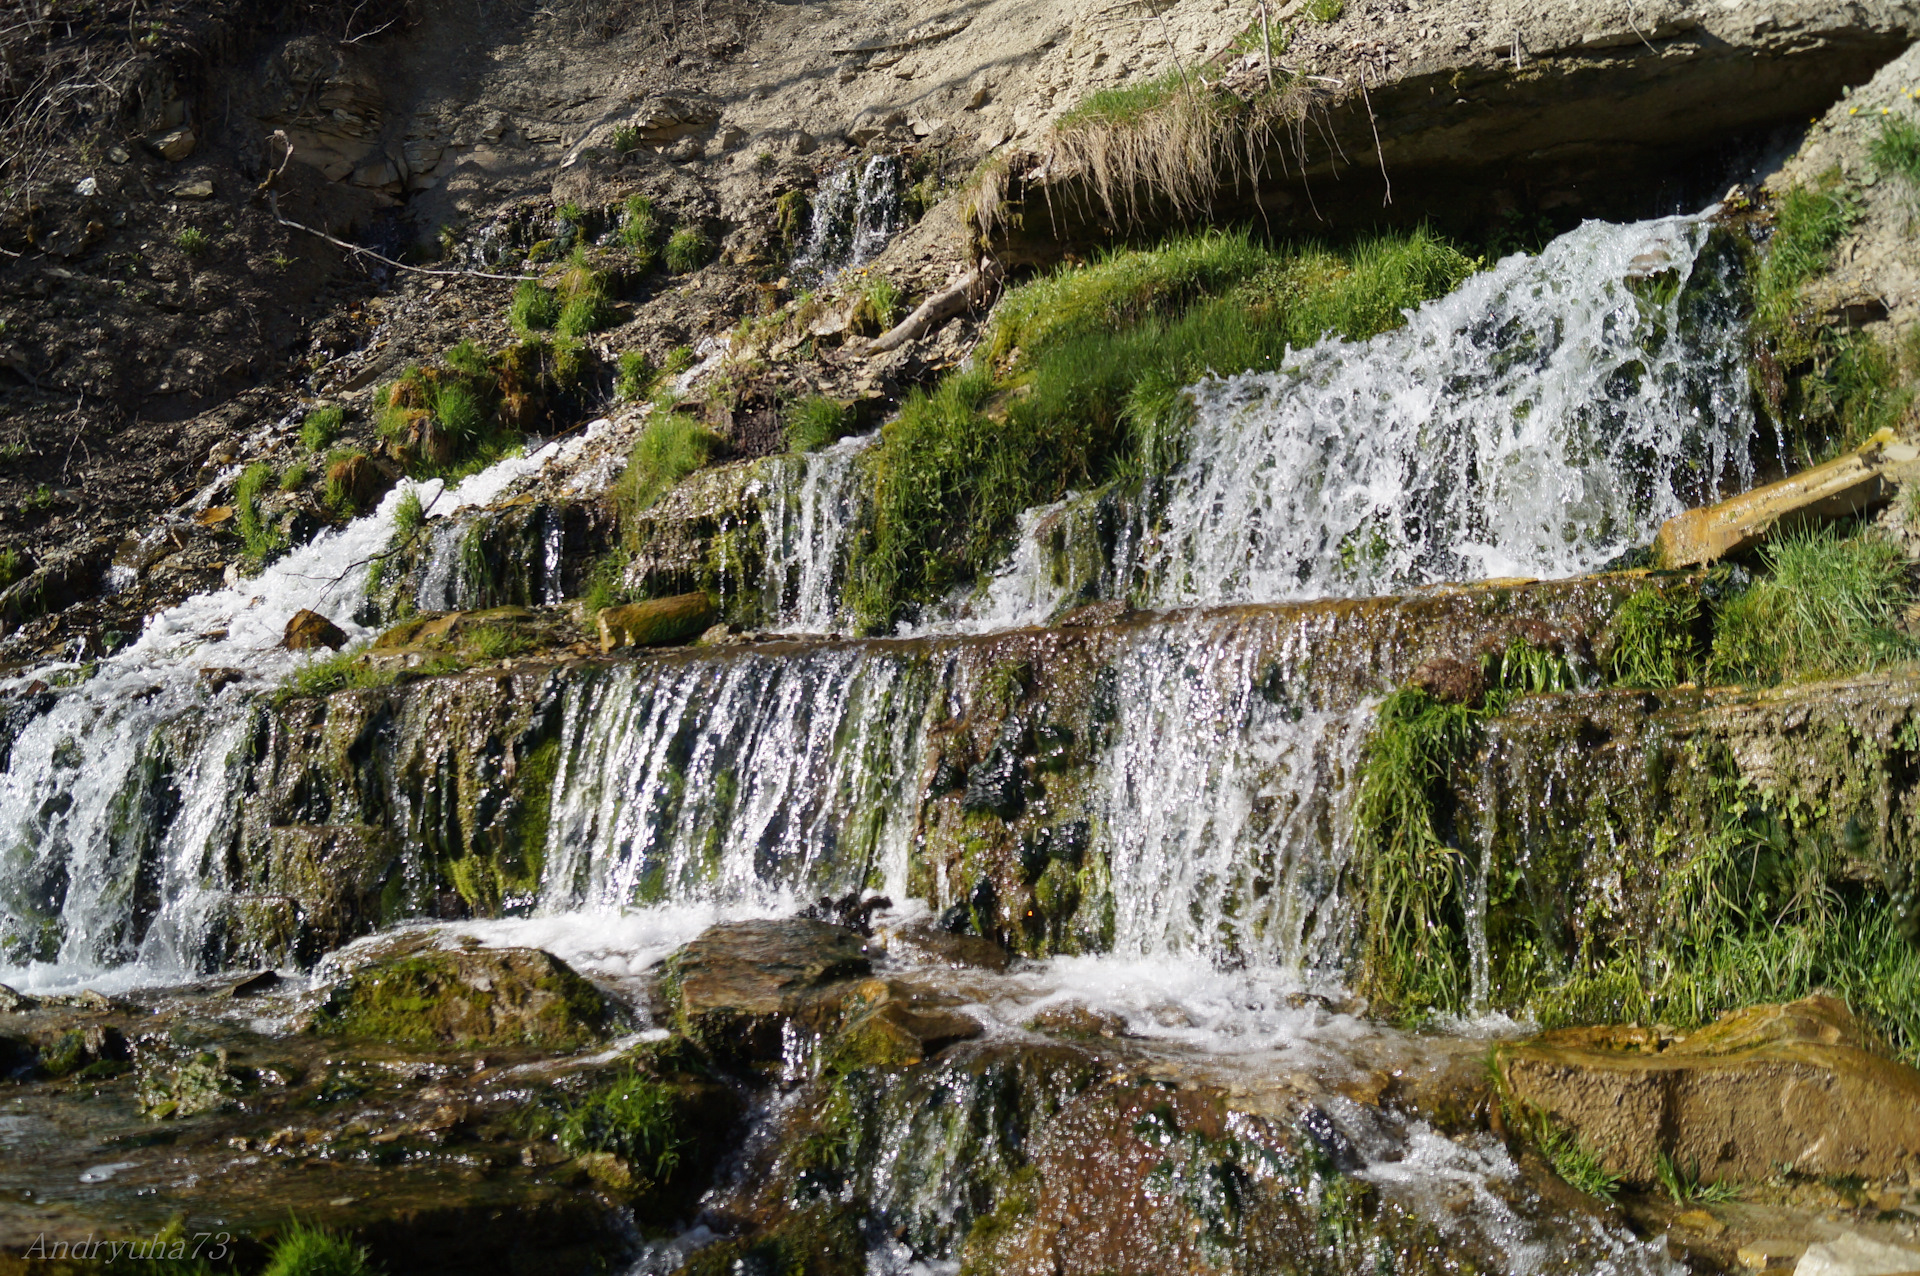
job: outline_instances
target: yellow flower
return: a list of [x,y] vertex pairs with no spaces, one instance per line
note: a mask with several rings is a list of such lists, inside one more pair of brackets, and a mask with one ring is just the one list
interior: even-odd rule
[[1849,114],[1850,116],[1858,114],[1858,107],[1850,107],[1849,110]]

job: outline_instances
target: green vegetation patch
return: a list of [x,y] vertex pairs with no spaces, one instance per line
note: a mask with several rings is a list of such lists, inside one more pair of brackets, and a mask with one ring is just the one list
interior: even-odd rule
[[1715,607],[1711,675],[1720,682],[1770,683],[1859,672],[1920,656],[1920,646],[1895,628],[1914,598],[1909,565],[1899,545],[1870,528],[1849,534],[1836,526],[1780,535],[1759,551],[1764,573],[1747,588]]
[[448,350],[439,364],[414,367],[375,393],[375,424],[389,455],[414,477],[460,478],[491,465],[520,445],[527,433],[549,430],[572,415],[590,388],[593,357],[581,344],[562,336],[551,340],[534,336],[491,353],[467,340]]
[[848,432],[851,414],[844,404],[837,400],[815,394],[801,400],[789,407],[785,415],[784,427],[789,448],[796,452],[810,452],[831,444]]
[[913,393],[868,458],[874,497],[870,518],[856,538],[852,602],[868,628],[887,629],[908,609],[978,575],[1002,556],[1021,510],[1117,479],[1137,485],[1174,465],[1191,409],[1182,389],[1205,376],[1275,367],[1290,346],[1304,347],[1330,334],[1358,340],[1400,325],[1405,309],[1449,291],[1472,272],[1475,262],[1427,232],[1363,242],[1342,252],[1316,245],[1275,249],[1257,245],[1243,232],[1182,237],[1155,249],[1117,251],[1093,266],[1065,269],[1009,293],[988,347],[1001,373],[979,368],[954,374],[934,389]]
[[310,453],[324,453],[339,436],[345,422],[345,409],[338,405],[327,405],[308,413],[302,422],[301,435],[302,443]]
[[286,548],[285,539],[276,528],[269,526],[260,507],[261,494],[278,486],[273,466],[265,462],[255,462],[247,467],[236,482],[234,492],[235,519],[249,559],[256,568],[268,563]]
[[725,448],[724,441],[689,416],[679,412],[657,408],[635,443],[617,493],[623,513],[630,515],[646,510],[677,482],[702,466]]
[[296,1222],[276,1240],[263,1276],[375,1276],[376,1270],[364,1248],[356,1245],[349,1238],[320,1227]]
[[1880,133],[1871,145],[1870,158],[1882,172],[1902,179],[1911,185],[1920,188],[1920,126],[1903,117],[1891,116],[1883,119]]

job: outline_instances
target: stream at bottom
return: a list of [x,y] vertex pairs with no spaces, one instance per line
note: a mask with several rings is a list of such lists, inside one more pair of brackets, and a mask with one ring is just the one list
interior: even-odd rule
[[[629,1276],[666,1276],[746,1223],[797,1209],[835,1207],[857,1211],[869,1276],[924,1276],[971,1271],[1034,1270],[1050,1249],[1078,1251],[1041,1264],[1056,1271],[1115,1269],[1321,1272],[1682,1273],[1660,1237],[1645,1240],[1527,1174],[1485,1125],[1487,1049],[1527,1028],[1496,1016],[1413,1034],[1371,1021],[1345,988],[1272,967],[1226,969],[1197,956],[1062,957],[973,966],[940,945],[929,915],[912,907],[874,916],[872,976],[924,1012],[964,1015],[972,1033],[910,1066],[838,1072],[824,1043],[789,1025],[774,1081],[749,1099],[743,1131],[688,1231],[644,1243]],[[755,908],[675,907],[458,924],[441,930],[445,942],[544,947],[657,1015],[658,962],[709,927],[790,912],[772,905]],[[755,1273],[778,1255],[746,1250],[724,1270]],[[1163,1249],[1146,1267],[1131,1249],[1149,1235]]]

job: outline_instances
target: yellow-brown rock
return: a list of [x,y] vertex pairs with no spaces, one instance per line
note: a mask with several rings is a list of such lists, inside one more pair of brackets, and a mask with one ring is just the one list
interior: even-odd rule
[[306,650],[322,647],[337,651],[347,643],[349,636],[328,618],[314,611],[303,609],[290,618],[285,628],[282,645],[289,650]]
[[611,651],[619,647],[664,645],[687,641],[704,632],[717,618],[717,610],[705,594],[694,593],[604,609],[597,616],[602,650]]
[[1758,546],[1773,534],[1870,512],[1888,503],[1901,483],[1920,476],[1920,447],[1898,440],[1891,429],[1880,431],[1851,453],[1711,506],[1696,508],[1666,521],[1656,537],[1655,552],[1662,566],[1676,568],[1704,563]]
[[1820,995],[1785,1005],[1758,1006],[1732,1013],[1687,1036],[1670,1036],[1634,1027],[1572,1028],[1499,1049],[1496,1065],[1514,1100],[1571,1128],[1612,1172],[1641,1183],[1654,1183],[1660,1153],[1707,1181],[1761,1181],[1785,1166],[1802,1175],[1886,1177],[1920,1159],[1920,1072],[1882,1055],[1842,1002]]

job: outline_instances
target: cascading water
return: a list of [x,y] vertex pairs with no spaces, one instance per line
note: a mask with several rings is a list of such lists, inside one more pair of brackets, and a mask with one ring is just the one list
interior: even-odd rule
[[903,220],[899,160],[886,154],[845,162],[821,180],[813,198],[806,240],[793,259],[794,277],[811,284],[830,283],[842,270],[874,260],[899,230]]
[[851,628],[842,602],[852,531],[863,509],[866,487],[862,458],[878,440],[877,433],[845,438],[780,469],[768,479],[772,488],[765,502],[761,524],[764,547],[765,612],[782,632],[825,633]]
[[[1359,344],[1332,339],[1290,354],[1279,371],[1206,379],[1190,390],[1197,410],[1182,462],[1151,491],[1152,525],[1125,539],[1111,578],[1145,605],[1164,607],[1387,593],[1431,583],[1502,576],[1561,577],[1587,572],[1648,537],[1669,516],[1753,477],[1749,449],[1754,427],[1743,370],[1744,328],[1724,255],[1708,251],[1715,228],[1708,218],[1672,218],[1626,225],[1588,222],[1534,256],[1516,255],[1410,314],[1405,326]],[[1059,557],[1022,543],[991,588],[993,597],[1025,601],[1028,609],[986,608],[1001,623],[1036,623],[1061,602],[1048,577]]]
[[[223,851],[233,836],[244,791],[246,750],[262,695],[313,657],[280,647],[287,620],[303,608],[329,616],[356,642],[369,634],[353,617],[366,593],[368,562],[388,548],[405,483],[373,512],[292,552],[254,579],[192,599],[151,618],[136,643],[93,666],[38,671],[14,680],[4,771],[0,771],[0,824],[9,842],[0,864],[0,979],[29,986],[111,975],[109,981],[177,977],[197,970],[207,921],[231,892]],[[561,449],[551,446],[531,456],[507,460],[445,493],[437,479],[416,486],[435,523],[465,505],[484,505],[512,482],[536,470]],[[34,679],[55,684],[45,691],[27,688]]]

